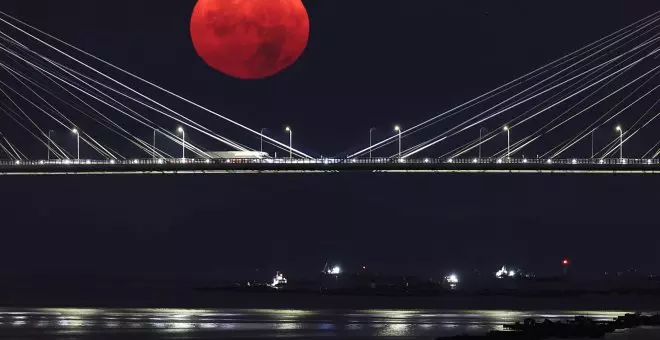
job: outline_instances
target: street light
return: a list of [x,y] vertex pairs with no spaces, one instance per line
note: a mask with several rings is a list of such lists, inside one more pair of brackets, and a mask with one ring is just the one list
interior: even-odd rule
[[185,159],[185,132],[183,128],[184,127],[179,127],[178,130],[178,132],[182,134],[182,159]]
[[510,159],[510,129],[509,127],[505,125],[503,129],[503,130],[507,132],[507,159],[511,160]]
[[260,133],[260,152],[263,153],[263,136],[266,129],[267,128],[261,128]]
[[79,142],[80,138],[80,134],[78,129],[77,128],[73,128],[72,131],[72,133],[76,135],[77,139],[77,159],[79,162],[80,158],[80,144]]
[[292,159],[292,130],[288,125],[285,129],[285,131],[289,133],[290,138],[289,145],[289,149],[290,155],[289,159]]
[[623,133],[623,130],[620,124],[616,127],[616,131],[618,131],[620,135],[620,146],[619,144],[620,152],[620,159],[623,160],[623,141],[622,137]]
[[486,131],[486,129],[485,127],[481,127],[479,130],[479,153],[478,158],[481,159],[482,151],[481,153],[482,147],[482,133]]
[[372,133],[375,129],[375,127],[371,127],[369,130],[369,157],[371,160],[372,156]]
[[53,130],[49,130],[48,133],[48,154],[47,159],[50,160],[51,143],[51,133],[54,132]]
[[153,135],[152,152],[152,158],[155,159],[156,157],[156,128],[154,128],[153,131]]
[[401,152],[402,154],[401,147],[401,128],[399,125],[395,125],[394,129],[397,133],[398,131],[398,158],[401,159]]

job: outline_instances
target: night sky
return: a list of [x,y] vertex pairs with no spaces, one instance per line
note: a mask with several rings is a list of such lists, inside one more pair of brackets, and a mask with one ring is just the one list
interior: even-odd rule
[[[571,257],[577,271],[595,273],[635,268],[660,272],[657,240],[659,236],[657,211],[659,176],[491,175],[312,174],[308,175],[255,175],[64,177],[0,177],[2,240],[0,254],[5,260],[0,275],[109,275],[113,276],[230,277],[251,275],[258,267],[266,279],[275,268],[299,276],[317,273],[326,261],[338,262],[351,269],[364,264],[381,272],[440,276],[449,271],[495,270],[504,263],[539,272],[558,273],[562,257]],[[335,156],[367,145],[369,127],[376,127],[375,140],[390,136],[394,123],[410,126],[520,76],[660,9],[657,1],[600,1],[324,0],[304,1],[310,16],[311,32],[308,48],[295,65],[274,77],[253,81],[234,80],[209,68],[195,53],[189,38],[189,20],[195,1],[119,0],[74,0],[46,1],[2,0],[1,9],[71,43],[256,129],[267,127],[271,135],[285,142],[284,125],[294,127],[296,147],[317,155]],[[213,126],[213,120],[195,110],[192,117]],[[257,148],[259,141],[250,135],[239,141]],[[383,157],[396,152],[394,146],[380,152]],[[27,152],[40,152],[39,146],[24,146]],[[15,127],[2,127],[9,136]]]

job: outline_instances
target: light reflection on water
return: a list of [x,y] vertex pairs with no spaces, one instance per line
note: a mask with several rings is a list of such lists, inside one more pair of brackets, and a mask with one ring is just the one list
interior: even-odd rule
[[179,339],[213,338],[216,334],[223,338],[232,337],[319,337],[336,336],[342,338],[396,337],[425,338],[462,334],[484,333],[490,330],[502,328],[502,324],[518,321],[528,318],[559,320],[571,319],[577,315],[584,315],[599,320],[609,320],[627,311],[569,311],[561,312],[535,311],[486,311],[468,310],[464,311],[420,310],[355,310],[351,311],[311,310],[270,310],[266,309],[236,310],[128,309],[0,309],[0,332],[19,337],[37,329],[42,338],[49,335],[75,334],[82,339],[102,335],[106,338],[139,338],[141,334],[152,338],[170,338],[174,336]]

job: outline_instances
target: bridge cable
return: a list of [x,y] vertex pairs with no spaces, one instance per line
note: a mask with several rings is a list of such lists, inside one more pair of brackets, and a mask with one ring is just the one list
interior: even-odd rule
[[[555,147],[543,154],[543,158],[551,152],[555,153],[549,158],[554,158],[583,139],[589,136],[593,132],[627,109],[628,107],[615,114],[609,119],[601,123],[598,122],[605,118],[617,108],[630,98],[658,75],[658,71],[648,79],[632,91],[632,92],[622,99],[609,110],[607,112],[600,116],[592,123],[570,140]],[[660,67],[658,66],[638,78],[627,84],[623,87],[626,87],[637,81],[643,77],[656,70]],[[554,152],[558,147],[563,147],[558,151]],[[611,94],[614,94],[623,88],[622,88]],[[640,99],[645,97],[647,95],[643,95]],[[600,154],[599,150],[595,155]],[[640,100],[638,100],[633,103],[635,103]]]
[[[544,132],[541,131],[575,108],[580,105],[621,76],[623,75],[625,71],[621,73],[582,99],[549,122],[535,132],[522,139],[522,140],[515,143],[514,142],[512,154],[519,151],[523,148],[544,135],[551,132],[565,124],[579,115],[587,111],[631,85],[654,71],[655,69],[648,72],[642,76],[630,82],[613,92],[573,115],[565,119]],[[629,96],[655,77],[657,72],[653,75],[639,87],[632,92]],[[496,154],[503,154],[507,152],[506,148],[500,151]],[[512,128],[521,124],[525,121],[514,124]],[[545,157],[549,151],[541,156],[541,158]],[[633,69],[631,65],[627,70]],[[557,157],[554,154],[551,158]],[[538,135],[536,137],[532,138],[534,135]]]
[[[34,27],[0,10],[1,14],[29,28],[61,43],[73,49],[109,66],[158,89],[202,110],[244,129],[273,143],[281,149],[285,150],[289,150],[289,146],[276,140],[262,134],[248,127],[233,120],[172,92],[108,62],[53,36]],[[164,105],[159,103],[126,85],[103,73],[59,49],[11,23],[1,18],[1,21],[28,36],[85,67],[145,99],[171,112],[176,112]],[[312,158],[312,157],[296,149],[291,150],[298,155],[305,158]]]
[[[504,124],[506,126],[513,128],[523,123],[532,117],[523,120],[519,122],[516,121],[521,119],[531,112],[559,98],[564,98],[565,93],[572,91],[574,87],[585,86],[581,83],[588,83],[608,72],[612,69],[623,64],[637,55],[642,53],[644,50],[639,51],[601,72],[597,70],[593,72],[593,75],[587,76],[583,79],[578,81],[574,84],[538,104]],[[449,155],[453,155],[449,158],[455,158],[467,152],[484,144],[488,141],[501,134],[498,128],[496,131],[489,131],[486,135],[481,137],[481,140],[477,138],[442,155],[441,158],[447,157]],[[535,134],[540,132],[545,128],[566,114],[572,109],[611,83],[624,74],[622,73],[612,79],[598,89],[593,91],[588,97],[583,99],[577,104],[570,108],[547,124],[540,128],[534,133],[514,143],[514,147],[524,142]],[[568,74],[571,74],[601,58],[597,59]]]
[[[90,135],[84,131],[81,131],[85,136],[84,140],[85,142],[87,137],[91,142],[97,146],[97,147],[92,146],[96,151],[105,156],[111,158],[117,158],[113,155],[114,149],[112,152],[103,146]],[[33,94],[44,102],[52,108],[53,108],[55,112],[58,112],[46,99],[42,97],[12,73],[8,71],[7,66],[0,62],[0,66],[7,72],[14,77],[17,81],[30,90]],[[11,87],[10,89],[51,118],[66,128],[68,128],[68,126],[34,103],[21,95],[13,89]],[[78,126],[66,117],[67,116],[62,115],[61,116],[74,126]],[[47,135],[41,128],[37,127],[41,134],[48,139]],[[0,81],[1,83],[9,88],[8,85]]]
[[[514,83],[513,87],[517,86],[517,83],[521,81],[530,76],[549,67],[554,68],[562,65],[567,62],[572,60],[576,57],[589,52],[594,49],[598,48],[601,43],[606,43],[612,37],[616,38],[620,34],[625,31],[638,25],[644,25],[640,28],[635,29],[634,33],[657,21],[658,18],[653,19],[660,11],[658,11],[640,20],[621,29],[583,47],[565,56],[560,58],[499,87],[460,105],[425,121],[406,130],[401,133],[407,135],[409,131],[412,133],[417,129],[430,123],[436,119],[455,111],[466,109],[491,98],[507,90]],[[374,150],[385,144],[389,144],[396,140],[399,135],[394,135],[374,144],[370,147],[357,152],[347,157],[354,158],[370,150]],[[597,52],[590,55],[584,59],[588,59],[591,55],[599,53],[602,49]],[[652,21],[647,24],[643,24],[648,20]],[[625,39],[631,34],[624,36]],[[620,39],[615,42],[616,43],[622,39]],[[571,68],[574,64],[567,68]]]
[[[505,123],[504,125],[513,128],[527,121],[522,119],[530,113],[560,98],[563,99],[567,98],[567,93],[571,93],[576,88],[583,88],[590,82],[608,72],[613,68],[619,66],[643,51],[640,51],[604,71],[599,73],[599,70],[594,71],[592,75],[588,76],[556,94],[543,101],[514,118]],[[457,147],[441,156],[441,158],[449,157],[450,158],[456,158],[467,152],[484,144],[490,140],[498,136],[502,133],[498,128],[497,130],[488,132],[486,136],[482,136],[481,139],[477,138],[467,143]],[[532,136],[545,128],[563,116],[575,107],[597,92],[611,83],[623,74],[623,72],[607,82],[599,88],[595,90],[588,96],[584,98],[577,104],[570,108],[547,124],[540,128],[534,133],[516,142],[512,145],[514,148],[528,140]],[[494,157],[500,157],[497,152]]]
[[[403,158],[409,157],[447,138],[447,135],[452,136],[464,131],[485,121],[497,116],[506,111],[522,104],[538,96],[546,93],[573,80],[581,77],[586,74],[590,73],[592,71],[603,67],[623,57],[626,54],[622,54],[612,59],[574,77],[550,88],[530,98],[526,99],[507,108],[496,112],[482,119],[463,128],[460,127],[481,116],[480,114],[446,131],[439,136],[443,136],[441,140],[437,140],[434,142],[412,152],[404,154]],[[620,69],[604,78],[589,86],[550,106],[538,112],[534,115],[532,117],[540,114],[560,104],[566,100],[571,98],[578,94],[623,71],[628,67]],[[648,54],[644,57],[632,63],[635,64],[640,62],[649,56]],[[461,130],[451,132],[458,129]]]
[[[55,75],[44,69],[43,69],[36,65],[7,50],[0,46],[0,50],[4,50],[20,58],[25,62],[38,69],[45,72],[51,76],[57,79],[79,91],[86,95],[91,97],[104,104],[112,108],[121,113],[125,114],[131,118],[132,116],[119,109],[113,105],[95,96],[75,85]],[[191,149],[192,152],[198,153],[199,151],[193,147],[188,143],[186,143],[186,147]],[[135,119],[138,121],[140,120]]]
[[[28,63],[34,68],[38,71],[43,74],[42,69],[38,68],[35,64],[31,63],[23,58],[12,53],[15,57],[21,58],[24,62]],[[87,106],[91,108],[100,115],[112,123],[116,125],[117,124],[113,122],[108,118],[104,116],[87,104]],[[108,96],[105,93],[101,92],[99,92],[103,95],[107,97],[125,107],[127,107],[126,106],[118,102],[113,98]],[[55,76],[59,79],[58,80],[62,81],[75,88],[77,87],[76,86],[72,84],[67,82],[62,78]],[[148,127],[152,128],[154,124],[153,123],[149,124],[147,124],[143,122],[140,122],[143,124]],[[77,88],[79,90],[84,93],[88,95],[90,95],[90,94],[83,90],[79,88]],[[138,138],[133,136],[136,139],[143,142],[144,143],[145,142]],[[49,75],[54,76],[53,74],[47,71]],[[193,152],[198,153],[198,151],[192,150]],[[135,113],[139,116],[142,117],[139,114]],[[99,99],[93,96],[91,96],[94,98]],[[123,111],[119,110],[117,110],[121,112]],[[186,143],[189,147],[188,143]],[[70,91],[66,91],[69,92],[70,94]],[[134,116],[133,119],[135,119]],[[127,115],[126,113],[124,112]]]

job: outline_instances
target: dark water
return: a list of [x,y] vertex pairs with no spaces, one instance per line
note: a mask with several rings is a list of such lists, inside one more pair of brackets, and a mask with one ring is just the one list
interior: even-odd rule
[[438,336],[468,333],[483,333],[495,329],[501,329],[501,324],[514,322],[529,317],[557,320],[572,318],[576,315],[584,315],[600,320],[609,320],[627,311],[524,311],[500,311],[458,310],[454,311],[432,310],[287,310],[265,309],[206,309],[202,310],[180,309],[0,309],[0,337],[16,339],[219,339],[232,338],[322,338],[335,337],[343,339],[364,339],[385,337],[423,339],[431,339]]

